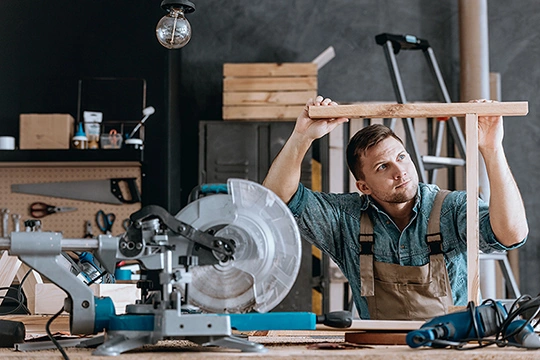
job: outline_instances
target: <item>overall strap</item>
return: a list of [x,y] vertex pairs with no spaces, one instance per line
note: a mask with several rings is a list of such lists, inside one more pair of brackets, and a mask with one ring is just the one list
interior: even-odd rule
[[372,222],[367,213],[368,212],[363,212],[360,219],[360,234],[359,238],[360,246],[360,271],[361,293],[362,296],[374,296],[374,285],[373,262],[374,231]]
[[439,190],[435,198],[431,212],[429,217],[428,224],[426,239],[430,248],[430,256],[440,254],[442,254],[442,237],[440,229],[440,218],[443,201],[450,192],[451,191],[445,190]]

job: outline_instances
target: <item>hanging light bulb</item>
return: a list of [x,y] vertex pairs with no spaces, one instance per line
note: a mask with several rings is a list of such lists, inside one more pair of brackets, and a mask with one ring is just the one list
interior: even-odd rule
[[195,11],[195,6],[192,2],[185,0],[162,0],[161,7],[169,13],[159,21],[156,27],[156,36],[161,45],[169,49],[177,49],[181,48],[187,44],[191,37],[191,28],[190,24],[185,17],[185,14]]

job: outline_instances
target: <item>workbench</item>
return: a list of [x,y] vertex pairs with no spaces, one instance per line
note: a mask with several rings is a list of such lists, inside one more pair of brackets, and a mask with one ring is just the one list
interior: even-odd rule
[[[478,349],[462,351],[450,349],[437,349],[425,348],[413,349],[405,345],[362,345],[345,343],[345,330],[325,330],[311,331],[278,331],[250,332],[242,333],[251,341],[263,344],[269,350],[265,353],[244,353],[234,350],[218,348],[205,348],[186,340],[166,340],[114,357],[91,356],[93,349],[64,348],[70,359],[89,359],[93,360],[104,359],[167,359],[211,360],[247,358],[268,359],[336,359],[425,360],[431,359],[444,360],[467,360],[500,359],[511,360],[540,359],[540,350],[526,350],[513,347],[501,348],[494,346]],[[57,349],[47,350],[20,352],[0,347],[0,359],[61,359],[61,354]],[[7,320],[24,321],[26,329],[27,339],[29,334],[33,335],[44,334],[44,326],[49,317],[11,315],[0,317]],[[69,321],[68,316],[61,316],[52,323],[51,330],[53,334],[59,332],[68,333]]]
[[[467,360],[500,359],[511,360],[540,359],[540,350],[525,350],[513,348],[504,348],[490,347],[481,349],[462,351],[447,349],[412,349],[407,346],[372,346],[371,348],[323,350],[307,349],[308,344],[293,344],[283,343],[265,344],[269,352],[263,353],[245,353],[217,350],[210,351],[206,348],[202,348],[185,341],[163,341],[153,346],[147,346],[140,350],[112,357],[91,356],[91,349],[81,349],[69,348],[65,349],[70,359],[106,359],[110,360],[115,359],[183,359],[195,360],[210,359],[216,360],[225,359],[251,358],[266,359],[343,359],[418,360],[430,360],[434,359],[441,360]],[[30,352],[18,352],[8,349],[0,349],[0,359],[61,359],[61,354],[56,350],[45,350]]]

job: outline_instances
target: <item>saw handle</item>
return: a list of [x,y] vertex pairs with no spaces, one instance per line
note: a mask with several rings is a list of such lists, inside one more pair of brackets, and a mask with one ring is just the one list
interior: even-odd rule
[[336,311],[325,314],[321,315],[317,315],[317,324],[323,324],[330,327],[339,328],[349,328],[352,324],[352,313],[349,311]]
[[[111,191],[113,195],[117,198],[123,203],[127,204],[131,204],[141,202],[141,195],[138,189],[136,182],[136,178],[114,178],[110,179]],[[128,185],[128,189],[130,197],[129,198],[125,197],[120,187],[120,183],[122,183],[124,182]]]

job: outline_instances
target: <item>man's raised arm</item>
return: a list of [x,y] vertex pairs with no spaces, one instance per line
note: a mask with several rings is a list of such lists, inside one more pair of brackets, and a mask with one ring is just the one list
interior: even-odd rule
[[311,99],[306,103],[306,107],[298,117],[296,121],[295,127],[291,135],[280,152],[275,158],[262,185],[276,193],[285,203],[288,203],[297,190],[301,174],[301,164],[304,157],[313,141],[331,132],[334,128],[343,123],[349,120],[345,118],[322,119],[314,120],[309,117],[308,110],[308,106],[332,106],[338,104],[329,99],[318,95],[315,100]]
[[[521,195],[507,162],[502,143],[504,132],[502,117],[478,117],[479,133],[479,149],[484,159],[489,182],[491,195],[489,201],[490,223],[497,240],[506,246],[510,246],[518,243],[526,238],[528,234],[528,227],[525,209]],[[485,102],[489,100],[478,100],[475,102]]]

